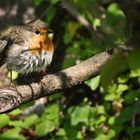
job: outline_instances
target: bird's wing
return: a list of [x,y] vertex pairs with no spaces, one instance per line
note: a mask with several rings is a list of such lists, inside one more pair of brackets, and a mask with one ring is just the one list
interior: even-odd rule
[[7,48],[8,48],[7,45],[8,45],[8,41],[3,39],[0,39],[0,67],[3,65],[5,60]]

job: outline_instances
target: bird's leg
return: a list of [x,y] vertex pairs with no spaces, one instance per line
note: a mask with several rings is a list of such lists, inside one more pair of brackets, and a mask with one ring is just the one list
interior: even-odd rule
[[12,85],[12,80],[13,82],[12,77],[12,70],[10,70],[10,85]]
[[16,85],[16,80],[18,76],[18,73],[16,71],[10,70],[9,69],[8,77],[10,80],[10,86],[15,85]]

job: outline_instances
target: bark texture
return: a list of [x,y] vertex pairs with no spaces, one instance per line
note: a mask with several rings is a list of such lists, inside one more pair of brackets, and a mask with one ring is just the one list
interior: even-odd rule
[[102,52],[92,57],[81,63],[61,71],[54,74],[50,74],[45,76],[37,83],[32,83],[29,85],[17,85],[14,87],[8,87],[0,89],[0,113],[4,113],[8,111],[12,110],[16,108],[20,105],[26,102],[31,101],[35,99],[39,98],[53,94],[57,91],[63,90],[64,89],[69,88],[75,85],[79,84],[97,74],[99,71],[101,67],[110,57],[110,55],[106,52]]

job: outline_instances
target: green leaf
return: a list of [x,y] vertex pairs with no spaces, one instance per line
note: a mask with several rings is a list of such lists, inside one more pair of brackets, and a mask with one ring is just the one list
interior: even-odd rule
[[95,18],[93,21],[94,30],[95,29],[100,26],[101,26],[101,20],[99,18]]
[[46,108],[41,117],[42,117],[42,119],[46,120],[50,120],[56,123],[57,127],[59,124],[59,105],[57,104],[49,104]]
[[107,119],[107,117],[103,115],[99,116],[95,123],[96,123],[97,126],[102,123],[104,123]]
[[112,101],[116,99],[118,99],[118,95],[114,93],[108,93],[110,94],[106,94],[104,97],[105,100],[108,101]]
[[88,119],[88,122],[87,127],[88,125],[90,130],[91,129],[92,130],[94,125],[95,125],[97,113],[97,108],[95,107],[90,107],[90,111]]
[[61,128],[56,132],[56,136],[66,136],[66,133],[64,129]]
[[98,116],[100,114],[105,114],[105,110],[104,106],[100,105],[95,108],[97,108],[97,112]]
[[79,27],[81,25],[76,22],[68,22],[67,29],[68,27],[68,33],[71,34],[72,38],[76,32],[76,31]]
[[63,69],[67,68],[71,66],[75,65],[76,58],[74,57],[68,58],[66,56],[63,62]]
[[123,110],[120,115],[116,120],[117,125],[118,124],[122,124],[132,119],[132,116],[135,110],[134,110],[133,106],[129,107],[128,107]]
[[59,92],[59,93],[52,94],[51,96],[48,96],[48,99],[50,102],[58,100],[63,98],[63,94]]
[[130,79],[131,78],[139,77],[140,75],[140,67],[139,69],[131,70],[130,74],[129,75]]
[[[112,125],[112,129],[114,129],[116,131],[116,134],[119,134],[121,131],[123,131],[124,128],[123,127],[124,125],[123,124],[118,124],[118,123],[116,123],[116,120],[114,125]],[[117,119],[116,119],[117,120]]]
[[73,37],[72,34],[68,33],[65,33],[64,38],[64,42],[66,45],[70,43],[71,42]]
[[45,13],[46,17],[47,17],[45,21],[47,24],[47,25],[51,25],[50,24],[56,13],[56,10],[54,6],[52,5],[51,5],[46,9]]
[[0,135],[0,139],[3,140],[25,140],[25,139],[20,133],[20,131],[21,129],[17,127],[9,130],[8,130],[2,134]]
[[64,129],[66,132],[68,139],[69,140],[76,140],[77,136],[78,130],[77,126],[72,126],[70,122],[69,123],[69,119],[66,119],[64,123]]
[[116,93],[118,86],[118,85],[114,83],[112,84],[108,87],[108,92],[112,94]]
[[77,140],[83,140],[83,135],[81,131],[78,131],[77,136]]
[[14,115],[18,115],[21,114],[22,110],[20,109],[16,109],[11,112],[10,113],[10,114]]
[[51,2],[50,0],[51,4],[55,5],[56,4],[61,0],[51,0]]
[[100,76],[97,76],[85,82],[94,92],[99,86],[100,80]]
[[93,140],[109,140],[106,135],[102,134],[100,134]]
[[0,128],[4,127],[4,126],[8,125],[10,120],[8,115],[4,114],[3,114],[1,115],[0,116]]
[[117,119],[113,116],[109,118],[108,123],[108,124],[112,125],[115,124],[115,119]]
[[33,125],[35,125],[38,121],[39,120],[38,116],[34,114],[35,115],[31,115],[25,118],[24,123],[28,128]]
[[76,125],[80,123],[86,123],[87,125],[88,121],[88,118],[90,110],[90,107],[88,106],[83,106],[85,107],[81,106],[74,106],[76,107],[72,107],[69,109],[69,113],[71,116],[70,120],[71,118],[71,123],[72,125]]
[[124,70],[126,65],[125,62],[125,58],[123,54],[123,52],[119,52],[115,54],[114,54],[110,60],[105,64],[101,70],[101,83],[105,90],[106,88],[107,90],[107,88],[115,76],[120,72]]
[[116,3],[112,3],[108,6],[107,10],[107,14],[105,15],[108,17],[106,17],[109,24],[115,25],[116,23],[121,22],[125,22],[125,15],[121,9],[120,8],[118,4]]
[[27,129],[28,128],[26,124],[24,124],[24,122],[20,120],[13,120],[15,121],[11,120],[9,123],[10,126],[18,127],[22,128],[26,128]]
[[128,128],[127,133],[129,136],[134,136],[135,133],[139,133],[140,131],[140,127],[138,126],[136,127],[132,127]]
[[128,104],[132,104],[135,100],[136,102],[136,99],[138,99],[139,92],[138,94],[138,92],[134,90],[135,91],[128,91],[128,92],[124,97],[124,103]]
[[108,140],[110,140],[114,137],[116,136],[116,131],[114,129],[110,129],[107,135]]
[[57,104],[49,104],[46,108],[41,117],[39,122],[36,126],[36,130],[35,128],[37,134],[40,136],[43,136],[47,134],[57,128],[58,128],[59,124],[59,105]]
[[126,83],[129,79],[129,75],[120,75],[122,76],[118,77],[118,83],[122,84]]
[[51,132],[55,129],[56,125],[55,122],[49,120],[45,120],[41,122],[42,123],[37,124],[35,130],[38,136],[43,136],[49,133],[50,132]]
[[128,90],[129,86],[125,84],[119,84],[116,92],[117,92],[117,94],[121,95],[124,91]]
[[125,84],[120,84],[119,83],[118,88],[116,84],[111,84],[113,85],[110,85],[108,89],[110,89],[108,91],[109,93],[104,96],[104,99],[107,101],[112,101],[120,98],[123,92],[127,90],[128,90],[129,86]]
[[44,0],[33,0],[33,1],[35,5],[35,6],[39,6],[42,2]]
[[140,54],[140,49],[136,49],[136,50],[129,54],[127,61],[130,69],[133,70],[135,70],[140,69],[140,61],[139,63],[140,58],[139,60]]

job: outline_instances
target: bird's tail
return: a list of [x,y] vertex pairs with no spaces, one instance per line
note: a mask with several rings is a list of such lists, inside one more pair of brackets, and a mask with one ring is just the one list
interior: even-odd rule
[[8,41],[4,40],[0,40],[0,54],[3,50],[4,51],[5,48],[8,43]]
[[8,43],[9,42],[5,40],[1,40],[0,38],[0,66],[4,65],[3,64],[4,56],[5,56],[5,52],[7,49],[6,48],[8,47],[6,47]]

